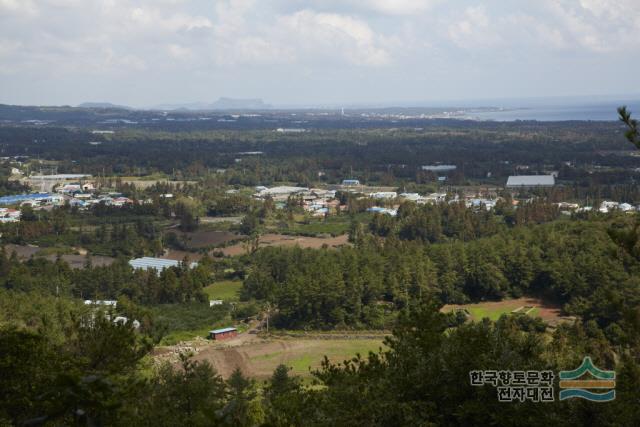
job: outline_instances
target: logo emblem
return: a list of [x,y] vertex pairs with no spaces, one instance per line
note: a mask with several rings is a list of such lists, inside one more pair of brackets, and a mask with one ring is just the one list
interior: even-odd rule
[[[559,399],[564,400],[572,398],[580,398],[591,401],[598,402],[607,402],[615,399],[615,388],[616,384],[615,377],[615,371],[604,371],[595,367],[590,357],[584,357],[582,363],[577,369],[570,371],[561,371],[559,375],[560,379],[559,386],[560,388]],[[593,379],[586,378],[580,379],[580,377],[586,376],[587,372]],[[591,390],[609,390],[604,392],[596,392]]]

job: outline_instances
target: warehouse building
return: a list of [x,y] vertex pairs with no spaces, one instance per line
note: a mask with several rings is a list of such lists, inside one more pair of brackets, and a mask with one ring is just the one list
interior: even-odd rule
[[509,176],[507,181],[506,188],[526,188],[547,187],[551,187],[555,185],[555,177],[552,175],[521,175],[517,176]]
[[[133,259],[129,261],[129,264],[132,268],[145,270],[154,269],[158,271],[158,273],[169,267],[180,267],[181,261],[166,259],[150,257],[143,257],[141,258]],[[192,262],[189,264],[189,268],[194,268],[199,264],[196,262]]]

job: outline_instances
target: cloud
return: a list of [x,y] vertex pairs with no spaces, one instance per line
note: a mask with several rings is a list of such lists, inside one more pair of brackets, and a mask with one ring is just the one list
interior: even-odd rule
[[354,0],[353,3],[355,3],[361,7],[371,9],[381,13],[393,15],[411,15],[425,12],[440,2],[440,0]]
[[310,10],[303,10],[287,16],[281,17],[278,21],[285,36],[295,40],[297,51],[296,55],[301,58],[321,57],[325,59],[337,56],[343,60],[358,65],[380,66],[389,64],[391,60],[390,53],[384,48],[382,38],[376,34],[366,22],[350,16],[332,13],[320,13]]
[[448,28],[448,35],[453,42],[460,47],[468,49],[496,47],[502,43],[502,39],[499,33],[495,29],[484,7],[479,6],[469,7],[464,11],[462,19],[451,23]]
[[33,16],[37,14],[38,10],[35,4],[32,0],[0,0],[0,10],[4,13],[16,15],[29,16]]
[[591,51],[603,53],[626,50],[640,46],[640,2],[633,0],[545,0],[541,3],[556,22],[558,27],[563,28],[566,36],[572,40],[574,47],[581,47]]
[[[0,97],[11,91],[13,97],[40,96],[43,87],[57,88],[55,94],[64,93],[61,81],[68,81],[69,92],[73,92],[73,82],[99,80],[117,92],[125,81],[151,86],[155,82],[166,91],[178,90],[175,75],[189,76],[181,82],[199,96],[203,87],[225,87],[235,84],[248,95],[280,85],[286,89],[278,92],[302,97],[288,87],[307,88],[317,86],[320,94],[345,93],[360,86],[364,96],[387,87],[405,88],[411,97],[417,90],[441,92],[458,90],[453,80],[467,77],[470,70],[490,77],[503,72],[539,80],[532,70],[545,66],[565,72],[561,84],[568,85],[566,76],[580,68],[583,76],[591,72],[583,67],[598,63],[591,88],[602,84],[605,67],[629,70],[640,69],[640,0],[544,0],[509,2],[493,0],[271,0],[0,0]],[[42,83],[39,90],[18,83],[18,79]],[[157,98],[159,91],[149,89],[144,96]],[[620,84],[611,70],[611,85]],[[134,97],[129,90],[123,96]]]

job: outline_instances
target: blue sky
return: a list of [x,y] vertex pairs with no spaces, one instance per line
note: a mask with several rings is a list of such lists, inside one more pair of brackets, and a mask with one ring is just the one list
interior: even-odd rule
[[0,0],[0,103],[33,104],[75,104],[85,101],[107,101],[135,106],[149,106],[163,103],[210,102],[220,97],[261,98],[272,104],[307,104],[447,102],[452,100],[637,93],[640,64],[640,0],[291,0]]

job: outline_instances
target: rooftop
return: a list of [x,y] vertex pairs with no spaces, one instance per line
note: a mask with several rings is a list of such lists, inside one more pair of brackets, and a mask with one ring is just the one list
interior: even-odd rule
[[[155,269],[159,271],[163,270],[170,267],[178,267],[181,262],[176,260],[164,259],[160,258],[148,257],[144,257],[140,258],[129,260],[129,265],[135,269],[141,269],[145,270],[150,269]],[[193,268],[198,265],[196,262],[192,262],[188,267]]]
[[522,175],[518,176],[509,176],[507,182],[506,187],[524,187],[547,186],[551,186],[555,185],[555,179],[553,175]]
[[237,329],[233,327],[229,327],[225,328],[213,330],[210,331],[211,334],[216,334],[228,332],[236,331]]

